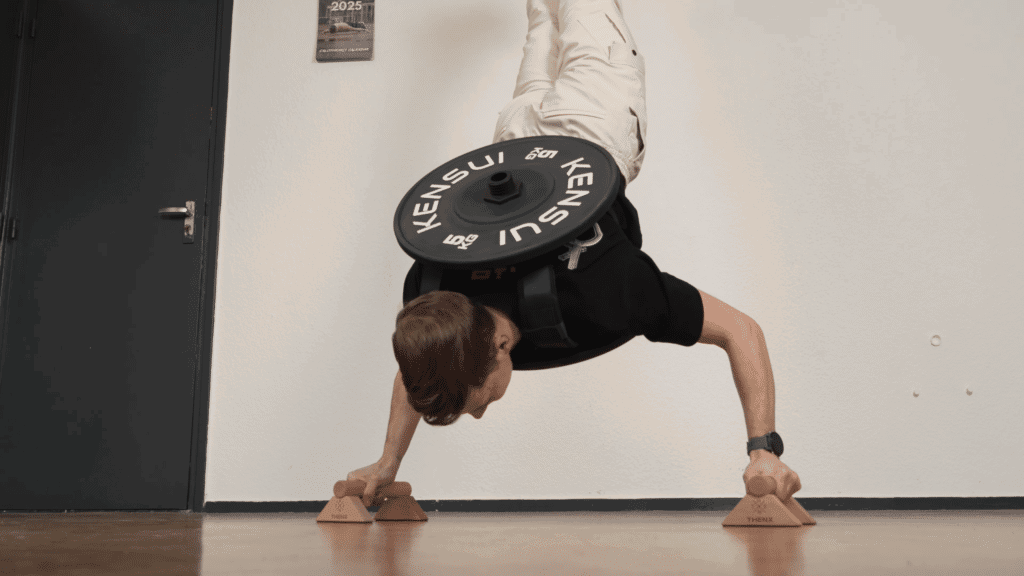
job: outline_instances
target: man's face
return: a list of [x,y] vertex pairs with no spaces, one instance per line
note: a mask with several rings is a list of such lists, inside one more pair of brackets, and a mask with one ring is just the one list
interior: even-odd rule
[[463,413],[467,413],[480,420],[490,403],[503,397],[510,382],[513,366],[511,361],[510,354],[521,337],[519,330],[503,317],[497,316],[496,325],[495,343],[498,348],[496,370],[488,376],[483,386],[479,388],[471,388],[470,395]]
[[481,418],[490,403],[502,398],[510,382],[512,370],[512,363],[507,353],[503,355],[499,352],[497,369],[489,375],[483,386],[477,389],[471,389],[470,395],[465,412],[470,414],[477,419]]

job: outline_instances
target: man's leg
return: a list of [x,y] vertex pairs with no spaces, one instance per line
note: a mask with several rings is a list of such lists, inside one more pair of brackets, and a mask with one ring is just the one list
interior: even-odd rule
[[592,99],[595,108],[612,110],[617,105],[634,101],[639,105],[645,99],[643,79],[624,75],[615,66],[622,65],[643,69],[643,61],[622,15],[618,0],[559,0],[557,15],[561,45],[558,57],[557,73],[559,81],[572,96]]
[[494,136],[494,142],[533,135],[526,126],[525,115],[526,109],[538,106],[545,94],[551,90],[557,75],[559,47],[558,43],[557,0],[527,0],[527,12],[529,23],[523,57],[512,100],[500,113]]
[[535,91],[549,92],[558,74],[557,56],[559,52],[558,39],[558,26],[556,8],[558,0],[529,0],[527,4],[529,27],[524,52],[513,98]]
[[618,0],[558,0],[557,19],[559,30],[558,76],[553,88],[546,95],[540,106],[541,131],[570,135],[588,139],[602,146],[612,154],[628,182],[637,177],[644,155],[644,140],[646,136],[646,117],[645,68],[643,59],[624,19]]
[[618,0],[528,0],[530,27],[513,101],[500,112],[493,142],[538,135],[572,136],[588,140],[605,148],[614,158],[628,184],[637,176],[645,156],[646,119],[644,63],[623,18]]

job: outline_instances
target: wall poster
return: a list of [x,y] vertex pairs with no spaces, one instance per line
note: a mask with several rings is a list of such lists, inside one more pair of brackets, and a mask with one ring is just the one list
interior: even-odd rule
[[373,59],[375,0],[344,1],[340,0],[319,0],[319,15],[316,48],[316,62],[365,61]]

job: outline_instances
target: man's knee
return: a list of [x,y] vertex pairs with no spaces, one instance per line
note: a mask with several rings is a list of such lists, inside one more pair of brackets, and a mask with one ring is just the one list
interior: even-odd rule
[[726,349],[735,342],[757,338],[763,338],[763,333],[759,325],[749,316],[708,294],[700,290],[701,297],[704,308],[704,321],[701,336],[698,342],[706,344],[711,344]]

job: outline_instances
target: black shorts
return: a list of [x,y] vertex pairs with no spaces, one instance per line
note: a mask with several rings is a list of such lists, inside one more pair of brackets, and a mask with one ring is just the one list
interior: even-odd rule
[[698,341],[702,332],[704,313],[703,303],[698,290],[690,284],[670,274],[661,271],[653,259],[630,241],[619,226],[618,220],[605,217],[600,222],[604,237],[600,243],[581,255],[577,270],[569,271],[564,263],[556,271],[559,299],[564,313],[585,320],[593,329],[643,335],[650,341],[692,346]]

